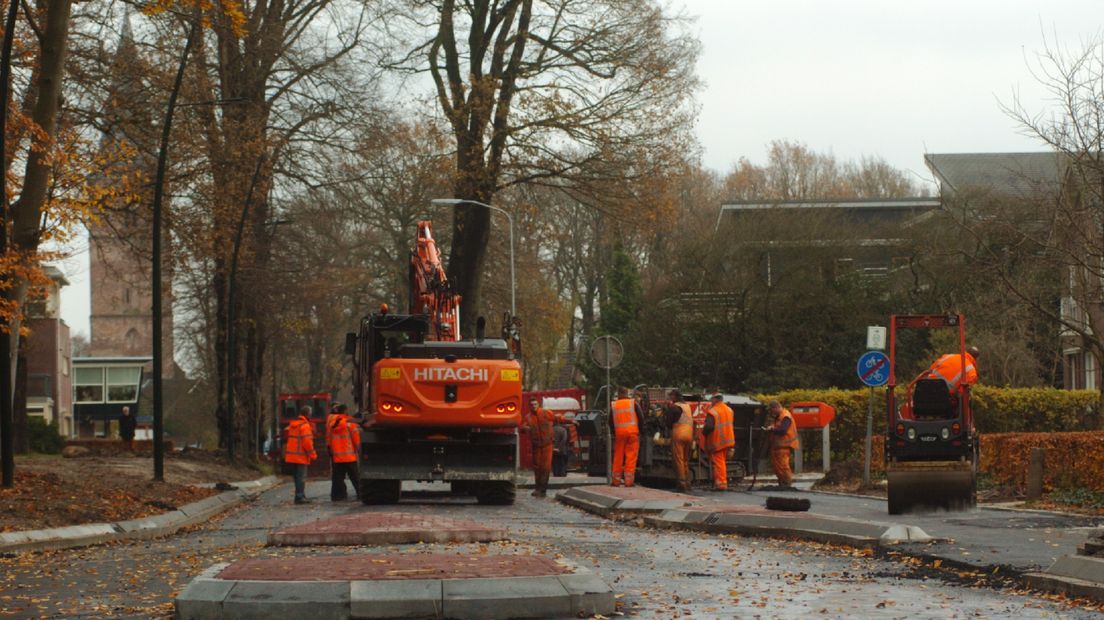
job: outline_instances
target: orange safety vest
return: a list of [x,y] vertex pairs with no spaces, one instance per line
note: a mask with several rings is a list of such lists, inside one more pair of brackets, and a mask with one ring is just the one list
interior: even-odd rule
[[284,459],[286,463],[306,465],[317,458],[313,445],[313,435],[311,421],[305,416],[300,415],[297,419],[290,421],[287,430],[287,440],[284,446]]
[[680,417],[674,424],[674,426],[682,425],[693,426],[694,422],[690,406],[686,403],[678,403],[674,404],[683,412]]
[[778,429],[784,419],[789,418],[790,422],[789,427],[784,435],[780,436],[772,432],[771,435],[771,443],[772,449],[783,449],[796,448],[798,445],[798,440],[796,422],[791,413],[788,409],[783,408],[779,417],[775,422],[772,428]]
[[615,436],[621,436],[638,435],[639,433],[635,411],[635,405],[633,399],[627,398],[622,398],[613,402],[612,407],[612,411]]
[[[956,393],[965,376],[965,384],[973,384],[977,382],[978,376],[976,369],[976,361],[972,355],[965,352],[964,356],[959,354],[947,354],[942,356],[931,365],[929,371],[938,375],[946,380],[952,393]],[[965,370],[963,366],[963,357],[965,357]]]
[[706,450],[712,452],[729,449],[735,446],[735,440],[733,422],[733,411],[724,403],[719,403],[708,409],[707,413],[714,418],[714,432],[705,438]]
[[530,417],[529,424],[529,429],[531,441],[534,447],[543,447],[553,444],[553,436],[554,416],[551,411],[543,408],[537,408]]
[[359,432],[355,425],[350,422],[346,414],[337,413],[329,415],[326,425],[326,442],[329,447],[332,461],[336,463],[356,462],[357,458],[356,448],[359,443]]

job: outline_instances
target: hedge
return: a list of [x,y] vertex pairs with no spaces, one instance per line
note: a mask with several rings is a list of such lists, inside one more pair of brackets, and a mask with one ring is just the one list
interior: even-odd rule
[[[971,403],[978,431],[983,434],[1026,432],[1062,432],[1100,430],[1092,427],[1100,405],[1100,393],[1094,390],[1063,390],[1052,388],[1002,388],[978,385],[973,388]],[[846,390],[837,389],[809,390],[798,389],[773,394],[757,395],[756,398],[764,402],[775,398],[785,405],[799,401],[822,401],[836,408],[836,419],[831,423],[832,461],[862,458],[866,419],[870,391],[866,389]],[[874,389],[873,425],[875,437],[885,433],[885,389]],[[820,443],[806,436],[805,462],[817,463]]]
[[1089,432],[1043,433],[1005,433],[982,435],[980,471],[991,475],[995,483],[1004,486],[1012,486],[1020,490],[1025,489],[1031,449],[1037,447],[1045,449],[1044,488],[1050,490],[1061,488],[1084,488],[1099,492],[1104,490],[1104,431]]
[[[990,476],[996,485],[1012,487],[1020,491],[1025,490],[1031,449],[1037,447],[1045,449],[1044,490],[1082,488],[1104,493],[1104,430],[1083,432],[1045,433],[998,433],[981,435],[979,472]],[[872,476],[884,476],[884,436],[875,436],[872,443]]]

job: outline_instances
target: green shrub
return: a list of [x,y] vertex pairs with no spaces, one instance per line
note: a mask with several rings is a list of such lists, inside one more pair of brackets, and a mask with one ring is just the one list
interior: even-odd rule
[[47,454],[59,454],[62,450],[66,441],[59,434],[58,426],[38,416],[29,416],[27,423],[29,446],[32,452]]

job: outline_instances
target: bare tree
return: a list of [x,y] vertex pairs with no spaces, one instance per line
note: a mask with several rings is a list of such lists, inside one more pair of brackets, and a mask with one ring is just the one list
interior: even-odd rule
[[[454,196],[491,204],[500,190],[513,185],[532,183],[563,184],[588,193],[599,181],[607,193],[613,188],[612,180],[639,179],[656,172],[691,149],[688,131],[693,114],[689,96],[698,84],[693,72],[699,44],[685,33],[685,19],[668,14],[658,1],[646,0],[433,0],[429,1],[393,0],[392,5],[406,22],[391,29],[416,41],[404,57],[393,60],[392,67],[431,74],[438,104],[455,142]],[[490,211],[466,204],[457,210],[449,271],[471,311],[464,315],[464,328],[469,330],[482,306],[481,286],[490,228]]]
[[[1020,125],[1021,131],[1055,152],[1057,177],[1053,187],[1041,188],[1041,198],[1029,205],[1015,204],[996,216],[983,217],[987,228],[1001,236],[1001,244],[981,244],[986,259],[1006,291],[1032,306],[1035,312],[1060,328],[1060,332],[1079,341],[1082,348],[1093,355],[1098,369],[1104,364],[1104,186],[1104,37],[1099,36],[1070,51],[1047,43],[1031,68],[1032,75],[1049,93],[1053,106],[1042,110],[1029,110],[1017,95],[1003,110]],[[1055,303],[1050,287],[1040,288],[1035,280],[1016,279],[1016,267],[1025,257],[1046,268],[1049,281],[1061,283],[1062,304]],[[977,218],[966,221],[977,224]],[[968,228],[978,232],[977,225]]]

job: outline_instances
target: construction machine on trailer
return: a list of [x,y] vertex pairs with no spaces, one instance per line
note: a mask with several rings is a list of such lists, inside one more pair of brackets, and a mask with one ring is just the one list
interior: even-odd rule
[[888,487],[888,512],[894,514],[930,510],[967,510],[976,506],[976,471],[979,454],[979,443],[970,406],[970,385],[963,376],[952,384],[937,372],[926,369],[904,387],[904,394],[898,394],[896,375],[900,331],[908,329],[957,329],[959,365],[963,373],[968,366],[964,318],[958,314],[945,315],[896,315],[890,317],[889,340],[889,379],[886,387],[887,423],[885,446],[885,459]]
[[442,267],[429,220],[417,223],[416,247],[410,262],[410,306],[406,314],[393,313],[385,306],[360,321],[359,331],[346,336],[346,349],[354,358],[353,395],[365,423],[361,438],[360,472],[361,500],[369,505],[399,502],[403,480],[449,482],[454,493],[471,494],[484,504],[513,504],[516,492],[518,428],[521,417],[521,368],[515,356],[516,322],[508,314],[503,321],[503,338],[485,338],[485,321],[480,317],[474,339],[460,339],[460,296],[454,293]]

